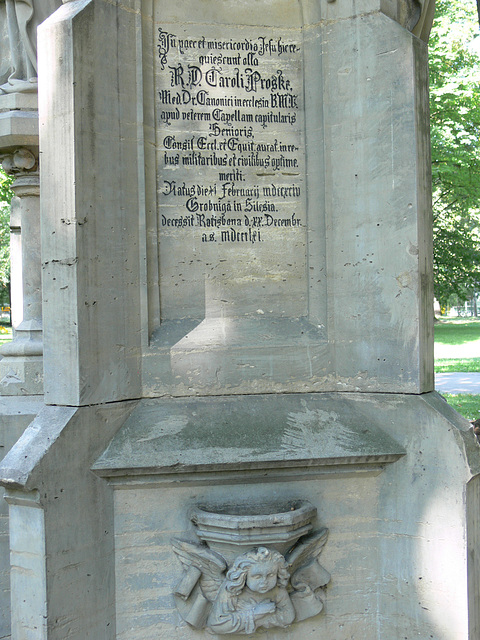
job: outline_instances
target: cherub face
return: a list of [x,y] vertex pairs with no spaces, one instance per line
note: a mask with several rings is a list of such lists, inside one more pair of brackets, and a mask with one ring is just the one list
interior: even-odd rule
[[277,576],[278,568],[274,563],[268,562],[263,563],[257,563],[250,566],[247,574],[246,583],[249,589],[254,592],[265,593],[273,589],[277,583]]

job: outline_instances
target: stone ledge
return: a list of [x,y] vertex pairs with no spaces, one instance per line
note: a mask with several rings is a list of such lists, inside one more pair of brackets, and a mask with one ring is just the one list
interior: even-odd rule
[[28,111],[38,111],[38,96],[36,92],[24,93],[16,92],[18,93],[0,94],[0,113],[18,110],[23,112]]
[[38,98],[37,93],[14,93],[0,95],[0,150],[4,151],[18,147],[38,147],[38,139],[39,135],[38,126]]
[[16,147],[38,147],[38,141],[39,137],[38,128],[38,112],[33,110],[13,110],[9,111],[0,112],[0,149],[4,151],[12,149]]
[[246,481],[298,479],[327,474],[346,473],[379,474],[387,463],[396,462],[406,451],[382,430],[382,404],[389,401],[389,395],[372,394],[372,403],[378,403],[379,419],[376,425],[366,418],[355,394],[320,393],[304,394],[229,396],[188,399],[180,398],[145,399],[140,402],[92,468],[97,475],[111,479],[115,484],[136,483],[160,484],[171,482],[192,484],[221,482],[234,483]]

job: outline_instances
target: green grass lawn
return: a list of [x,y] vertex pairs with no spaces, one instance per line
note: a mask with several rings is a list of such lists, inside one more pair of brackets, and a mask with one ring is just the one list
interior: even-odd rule
[[12,338],[12,327],[1,322],[0,323],[0,345],[4,344],[5,342],[9,342]]
[[435,358],[435,372],[480,372],[480,358]]
[[435,323],[435,372],[475,372],[480,371],[480,318],[461,318],[457,319],[440,320]]
[[443,318],[438,320],[435,324],[435,343],[441,345],[461,345],[467,343],[478,341],[480,344],[480,317],[478,318]]
[[[480,318],[460,318],[456,319],[442,319],[435,323],[435,372],[480,372]],[[467,419],[472,421],[480,417],[480,395],[464,394],[443,394],[448,403]]]
[[480,418],[480,395],[470,394],[457,394],[459,395],[443,393],[443,396],[451,406],[468,420],[473,421]]

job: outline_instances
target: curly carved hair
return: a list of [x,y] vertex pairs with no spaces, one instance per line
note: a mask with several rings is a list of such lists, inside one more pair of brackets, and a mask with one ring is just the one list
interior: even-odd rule
[[226,574],[226,583],[225,588],[233,595],[238,596],[245,587],[248,571],[251,566],[258,563],[265,563],[269,562],[277,565],[277,586],[286,587],[289,581],[290,576],[284,556],[278,551],[264,547],[258,547],[250,550],[242,554],[235,559],[231,567]]

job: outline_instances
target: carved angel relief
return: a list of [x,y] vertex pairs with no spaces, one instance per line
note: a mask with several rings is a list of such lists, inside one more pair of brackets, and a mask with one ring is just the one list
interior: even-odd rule
[[206,628],[216,634],[240,633],[251,634],[261,628],[286,627],[291,624],[319,614],[323,610],[322,589],[330,580],[330,574],[320,565],[318,558],[327,540],[328,530],[324,528],[316,532],[302,537],[284,554],[271,546],[255,546],[233,557],[229,563],[223,555],[205,545],[175,538],[172,542],[174,550],[183,567],[183,575],[175,591],[175,599],[180,613],[184,620],[195,628]]

